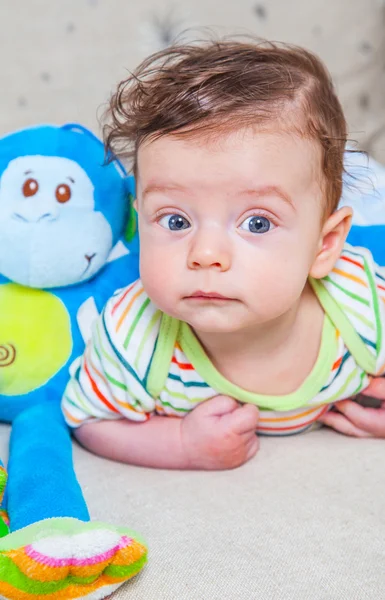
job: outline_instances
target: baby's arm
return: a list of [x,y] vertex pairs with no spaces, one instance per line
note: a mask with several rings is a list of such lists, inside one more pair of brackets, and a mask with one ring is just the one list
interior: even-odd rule
[[[343,400],[336,403],[333,409],[324,414],[319,421],[345,435],[364,438],[372,437],[385,439],[385,366],[383,362],[383,356],[377,357],[376,373],[383,376],[372,377],[368,387],[359,394],[369,396],[370,402],[358,402],[354,399]],[[377,323],[377,329],[378,347],[382,349],[385,324],[385,313],[384,309],[385,295],[385,268],[376,265],[368,252],[366,258],[366,268],[372,269],[372,278],[376,285],[380,327],[378,327],[378,316],[373,317],[373,324]],[[378,403],[374,403],[374,399],[378,399]]]
[[214,470],[235,468],[250,459],[258,450],[258,439],[255,433],[258,421],[258,409],[250,404],[241,406],[234,400],[225,396],[218,396],[199,405],[184,418],[155,416],[145,422],[137,423],[125,419],[115,420],[108,420],[86,423],[75,431],[75,435],[81,444],[96,454],[118,461],[148,467],[174,469],[197,469]]

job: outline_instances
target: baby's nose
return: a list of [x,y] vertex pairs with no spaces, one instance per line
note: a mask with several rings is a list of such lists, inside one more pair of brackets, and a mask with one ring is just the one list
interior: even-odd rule
[[231,255],[230,246],[224,236],[217,232],[211,232],[207,231],[197,233],[192,243],[188,258],[188,265],[190,269],[209,268],[214,268],[223,271],[229,270],[231,263]]

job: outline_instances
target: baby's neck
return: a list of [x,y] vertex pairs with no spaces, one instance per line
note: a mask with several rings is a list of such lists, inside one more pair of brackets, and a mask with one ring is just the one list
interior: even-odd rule
[[212,362],[221,373],[233,383],[255,393],[280,395],[294,392],[309,374],[318,356],[324,319],[324,313],[310,287],[307,285],[301,297],[289,311],[274,321],[251,329],[222,334],[211,334],[195,332]]

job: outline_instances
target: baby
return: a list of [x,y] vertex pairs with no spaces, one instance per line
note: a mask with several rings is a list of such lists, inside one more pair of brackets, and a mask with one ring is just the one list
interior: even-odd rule
[[321,62],[307,50],[282,45],[219,41],[168,49],[146,59],[134,74],[121,83],[111,101],[112,124],[106,132],[106,147],[120,157],[131,156],[137,184],[136,208],[139,222],[141,279],[112,296],[97,323],[83,357],[75,367],[63,399],[63,413],[81,444],[97,454],[132,464],[163,468],[193,469],[223,469],[237,467],[258,452],[258,434],[285,435],[307,430],[320,421],[347,435],[385,437],[385,409],[365,408],[348,399],[369,386],[370,376],[385,373],[385,280],[368,251],[345,245],[353,211],[348,207],[337,209],[342,187],[343,161],[347,133],[344,115],[328,74]]

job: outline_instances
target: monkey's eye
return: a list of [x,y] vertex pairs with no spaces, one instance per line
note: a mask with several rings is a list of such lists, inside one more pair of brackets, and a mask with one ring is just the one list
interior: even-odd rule
[[71,189],[69,185],[65,184],[61,184],[57,186],[55,193],[56,198],[59,203],[65,203],[69,201],[71,197]]
[[37,193],[39,189],[39,186],[38,181],[32,178],[28,178],[23,185],[22,190],[22,192],[25,197],[29,197],[33,196]]

